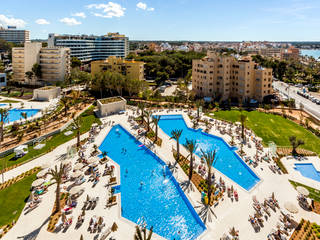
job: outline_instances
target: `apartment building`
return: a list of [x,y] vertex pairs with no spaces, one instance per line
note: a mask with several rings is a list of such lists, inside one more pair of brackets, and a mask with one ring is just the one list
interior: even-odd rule
[[124,58],[128,55],[129,51],[129,39],[124,35],[117,33],[109,33],[103,36],[73,35],[58,35],[53,33],[49,34],[48,41],[48,47],[65,47],[70,48],[71,52],[70,51],[71,57],[76,57],[83,62],[88,62],[98,60],[103,60],[111,56],[120,57]]
[[[42,84],[55,82],[60,81],[64,81],[65,77],[70,74],[70,49],[66,48],[50,47],[42,48],[42,43],[34,43],[26,42],[24,47],[18,48],[13,48],[12,53],[13,80],[23,83],[34,84]],[[31,82],[28,78],[27,80],[25,72],[32,71],[32,67],[37,63],[41,66],[41,75],[42,75],[40,79],[36,79],[34,78]],[[39,80],[36,82],[34,81]]]
[[281,59],[282,55],[284,51],[284,49],[278,48],[264,48],[260,50],[260,53],[262,56],[274,58]]
[[237,98],[242,101],[253,99],[261,102],[265,96],[271,95],[273,93],[272,86],[272,69],[264,68],[261,67],[252,61],[250,57],[238,59],[233,56],[224,55],[220,55],[214,52],[209,52],[205,58],[198,60],[193,60],[192,79],[192,87],[197,96],[202,97],[212,97],[214,98],[219,97],[223,100],[233,97],[233,98]]
[[30,32],[26,30],[17,30],[15,26],[8,26],[8,28],[7,29],[0,27],[0,39],[2,39],[8,42],[18,43],[22,43],[30,41]]
[[126,60],[121,58],[113,57],[115,56],[110,56],[109,58],[102,61],[95,61],[91,62],[91,73],[93,76],[98,73],[104,71],[109,71],[121,73],[131,79],[142,80],[146,79],[145,78],[144,73],[144,67],[145,63],[140,61],[130,60]]
[[300,49],[296,48],[292,46],[291,46],[282,53],[282,59],[287,60],[299,60],[300,54]]

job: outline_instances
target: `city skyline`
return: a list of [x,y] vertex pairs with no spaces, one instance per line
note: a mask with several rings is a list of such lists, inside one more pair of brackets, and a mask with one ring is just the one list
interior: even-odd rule
[[86,34],[103,35],[109,32],[119,32],[126,35],[132,40],[169,40],[212,41],[244,41],[248,40],[257,41],[316,41],[320,39],[320,33],[316,25],[320,24],[320,19],[317,15],[320,3],[309,0],[289,0],[256,2],[252,0],[245,0],[240,3],[232,0],[227,2],[203,0],[200,5],[196,0],[159,1],[151,0],[146,1],[132,0],[115,0],[111,1],[91,0],[76,1],[72,0],[65,1],[57,0],[54,4],[48,0],[43,1],[37,0],[27,1],[13,0],[2,3],[2,11],[0,11],[0,23],[4,28],[8,25],[15,25],[20,29],[30,30],[31,39],[46,39],[49,33],[68,34]]

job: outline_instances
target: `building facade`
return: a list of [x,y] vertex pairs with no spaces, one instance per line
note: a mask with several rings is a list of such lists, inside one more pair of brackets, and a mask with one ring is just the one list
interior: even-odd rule
[[1,93],[1,88],[6,86],[7,82],[6,75],[6,73],[0,73],[0,91]]
[[8,42],[19,43],[29,42],[30,40],[30,32],[26,30],[17,30],[16,27],[10,26],[9,25],[7,29],[3,28],[0,27],[0,39],[2,39]]
[[[65,77],[70,73],[70,49],[66,48],[52,48],[48,47],[43,49],[41,43],[36,43],[26,42],[24,47],[14,48],[12,50],[12,58],[13,76],[13,80],[21,83],[32,84],[43,84],[47,83],[60,81],[64,81]],[[32,67],[37,63],[41,66],[41,78],[39,79],[34,78],[31,80],[26,78],[26,72],[32,71]]]
[[223,100],[230,98],[237,98],[241,101],[253,99],[259,101],[263,101],[263,97],[273,94],[272,85],[272,69],[264,68],[259,66],[249,58],[243,59],[238,59],[233,56],[221,55],[209,51],[207,57],[199,60],[193,60],[192,79],[192,87],[197,96],[202,97],[211,97],[215,98],[219,97]]
[[101,36],[74,35],[65,35],[49,34],[48,41],[48,47],[65,47],[70,48],[71,52],[71,57],[76,57],[83,62],[88,62],[98,60],[102,60],[108,58],[109,56],[113,56],[125,58],[129,52],[129,39],[125,35],[121,35],[118,33],[108,33],[107,35]]
[[144,67],[145,63],[140,61],[128,60],[112,56],[107,59],[102,61],[95,61],[91,62],[91,73],[93,76],[98,73],[104,71],[108,71],[117,72],[122,74],[126,76],[130,79],[141,80],[145,80],[144,71]]
[[300,56],[300,49],[296,48],[292,46],[291,46],[282,53],[282,59],[287,60],[299,60]]

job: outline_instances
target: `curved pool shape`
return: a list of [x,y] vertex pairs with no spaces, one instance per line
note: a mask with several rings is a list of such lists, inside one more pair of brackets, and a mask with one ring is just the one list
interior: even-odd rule
[[120,165],[121,173],[121,186],[115,188],[115,192],[121,192],[122,217],[126,218],[134,223],[139,224],[143,220],[149,229],[153,225],[153,231],[159,235],[167,239],[194,239],[200,235],[206,228],[186,197],[165,163],[152,152],[144,146],[122,127],[116,124],[110,131],[99,148],[102,152],[106,151],[109,157]]
[[171,137],[171,131],[177,129],[183,129],[182,134],[180,138],[180,144],[184,144],[187,139],[191,139],[196,140],[197,144],[196,155],[201,156],[201,148],[203,151],[212,150],[217,150],[217,160],[214,167],[219,171],[248,191],[254,187],[260,180],[258,176],[251,170],[235,152],[235,148],[230,147],[222,138],[206,133],[201,130],[195,130],[187,126],[184,120],[182,115],[161,115],[159,126],[167,135]]
[[320,182],[320,172],[318,172],[312,163],[296,163],[294,169],[300,172],[303,176]]
[[27,114],[27,118],[33,117],[36,114],[41,110],[39,109],[11,109],[10,111],[9,109],[9,114],[8,118],[7,123],[13,122],[19,120],[24,120],[24,119],[21,115],[23,112]]

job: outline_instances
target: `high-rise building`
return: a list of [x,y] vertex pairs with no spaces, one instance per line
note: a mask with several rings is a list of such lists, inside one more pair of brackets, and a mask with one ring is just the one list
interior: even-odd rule
[[98,73],[104,71],[109,71],[121,73],[131,79],[138,80],[143,80],[145,79],[144,74],[144,67],[145,63],[140,61],[128,60],[126,60],[112,56],[107,59],[102,61],[95,61],[91,62],[91,73],[93,76]]
[[[25,47],[13,48],[12,53],[13,80],[23,83],[42,84],[59,81],[63,81],[70,72],[70,49],[66,48],[57,48],[59,47],[52,48],[48,47],[43,49],[41,43],[36,43],[26,42],[24,46]],[[32,67],[37,63],[41,66],[41,78],[37,79],[39,81],[35,82],[36,78],[34,77],[32,81],[26,78],[26,72],[32,71]]]
[[65,35],[49,34],[48,41],[48,47],[66,47],[70,48],[71,52],[71,57],[76,57],[83,62],[86,62],[98,60],[103,60],[111,56],[120,57],[124,58],[128,55],[129,51],[129,41],[127,36],[117,33],[108,33],[107,35],[101,36],[75,35]]
[[197,96],[202,97],[219,97],[223,100],[225,100],[232,97],[237,98],[241,101],[253,99],[262,102],[264,97],[273,93],[272,86],[272,69],[264,68],[258,65],[249,58],[243,59],[238,59],[233,56],[223,55],[219,55],[214,52],[208,52],[207,57],[199,60],[193,60],[192,79],[192,87]]
[[30,32],[26,30],[17,30],[15,26],[8,26],[8,28],[7,29],[0,27],[0,39],[2,39],[8,42],[18,43],[22,43],[30,41]]

